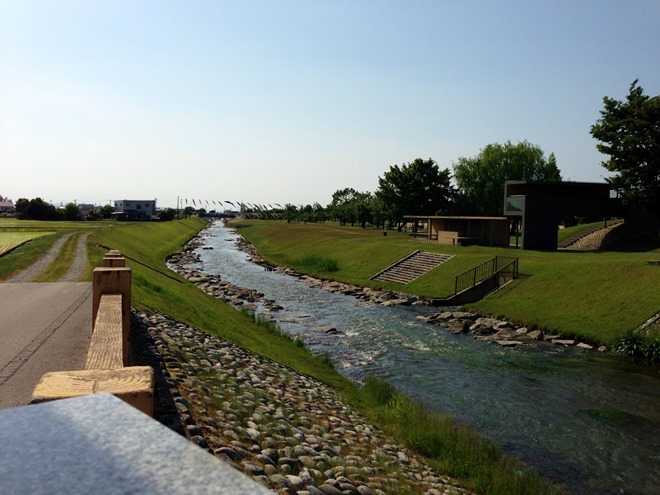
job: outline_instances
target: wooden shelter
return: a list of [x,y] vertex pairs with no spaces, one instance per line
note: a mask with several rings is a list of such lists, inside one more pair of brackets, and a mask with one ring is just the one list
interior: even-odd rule
[[463,245],[474,244],[489,246],[509,246],[509,220],[505,217],[451,216],[435,216],[405,215],[404,219],[415,222],[416,225],[421,222],[427,224],[424,232],[413,231],[412,236],[430,242],[434,241],[443,244]]

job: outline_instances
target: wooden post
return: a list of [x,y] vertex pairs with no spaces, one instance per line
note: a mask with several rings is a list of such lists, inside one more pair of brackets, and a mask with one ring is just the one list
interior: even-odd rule
[[122,254],[122,253],[116,250],[112,250],[106,253],[102,261],[102,267],[125,267],[125,259]]
[[[93,312],[92,317],[93,325],[95,325],[102,294],[122,294],[122,319],[123,341],[128,344],[130,329],[131,288],[131,272],[130,268],[124,267],[105,267],[101,268],[95,268],[93,274]],[[128,353],[128,345],[125,352]]]

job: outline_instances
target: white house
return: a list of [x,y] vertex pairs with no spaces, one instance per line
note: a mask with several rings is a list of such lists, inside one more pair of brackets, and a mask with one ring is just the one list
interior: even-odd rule
[[6,201],[0,201],[0,214],[5,213],[14,213],[15,211],[15,207],[12,201],[8,200]]
[[114,200],[114,214],[119,218],[129,220],[149,220],[156,216],[156,200],[134,200],[122,199],[120,200]]

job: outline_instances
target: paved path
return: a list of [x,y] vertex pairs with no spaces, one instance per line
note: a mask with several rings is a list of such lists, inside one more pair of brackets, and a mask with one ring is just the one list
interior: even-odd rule
[[84,274],[86,263],[86,235],[80,236],[76,252],[76,259],[61,282],[47,283],[31,283],[56,257],[69,234],[60,238],[35,264],[5,283],[0,283],[0,409],[27,404],[36,384],[43,374],[49,371],[64,371],[84,368],[92,325],[91,317],[92,309],[91,282],[73,282]]
[[34,386],[45,372],[79,369],[83,370],[92,327],[91,316],[92,310],[91,283],[85,282],[69,283],[58,282],[54,283],[28,283],[0,284],[0,380],[0,408],[28,404]]

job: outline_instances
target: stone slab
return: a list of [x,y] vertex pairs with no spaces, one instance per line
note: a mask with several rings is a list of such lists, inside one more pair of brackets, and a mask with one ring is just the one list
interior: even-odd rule
[[273,493],[251,479],[184,438],[110,394],[96,394],[83,397],[0,410],[0,481],[3,493],[42,495],[79,495],[91,493],[149,495],[164,494],[178,495],[189,494],[264,495]]

